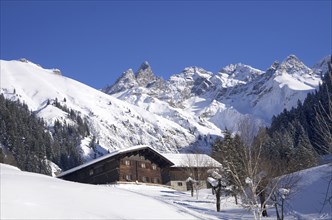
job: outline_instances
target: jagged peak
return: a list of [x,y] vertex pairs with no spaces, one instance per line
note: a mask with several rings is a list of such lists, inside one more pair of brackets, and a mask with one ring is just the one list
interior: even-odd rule
[[268,69],[268,71],[271,70],[269,71],[274,70],[274,71],[280,66],[280,62],[277,60],[276,59]]
[[238,80],[247,82],[251,81],[256,77],[264,73],[264,72],[258,69],[256,69],[248,65],[240,63],[236,63],[238,64],[230,64],[221,69],[218,73],[222,75],[225,74],[230,78],[236,79]]
[[331,55],[327,55],[329,56],[326,56],[318,62],[312,67],[313,72],[316,74],[321,75],[325,74],[328,70],[329,69],[329,65],[331,65],[332,63],[332,57]]
[[284,59],[280,66],[286,66],[284,65],[290,66],[294,66],[292,67],[300,65],[302,66],[303,65],[305,66],[301,60],[296,56],[292,54],[288,56],[287,55],[286,59]]
[[144,61],[141,65],[138,71],[143,70],[145,70],[149,68],[151,69],[151,67],[149,63],[147,62],[149,61]]
[[312,71],[299,59],[299,58],[294,55],[290,55],[285,59],[284,59],[282,63],[278,66],[278,68],[277,72],[280,72],[277,74],[280,74],[284,72],[286,72],[289,74],[301,74],[299,75],[308,74]]
[[183,73],[193,73],[195,74],[199,73],[203,73],[211,75],[213,75],[213,73],[208,71],[201,67],[195,66],[188,66],[190,67],[186,67],[182,72]]
[[237,70],[239,69],[248,68],[252,68],[252,67],[245,64],[239,63],[235,64],[230,64],[222,68],[219,72],[224,73],[231,74]]
[[332,56],[330,55],[328,55],[326,56],[314,65],[313,68],[318,67],[316,66],[321,66],[325,65],[329,63],[332,63]]
[[144,61],[137,72],[136,73],[136,79],[139,85],[140,86],[145,87],[152,82],[156,80],[156,77],[152,71],[151,67],[147,61]]
[[285,59],[287,60],[296,59],[294,60],[299,60],[299,59],[296,55],[292,54],[291,54]]
[[213,75],[213,73],[208,71],[201,67],[195,66],[189,66],[191,67],[187,67],[177,76],[188,78],[192,78],[192,80],[195,80],[199,78],[203,78],[208,79],[212,77]]
[[278,69],[280,65],[280,62],[277,60],[276,59],[266,71],[264,75],[266,76],[264,77],[269,77],[273,76]]
[[120,92],[133,87],[137,85],[138,84],[133,71],[131,68],[126,71],[125,70],[122,74],[112,86],[107,86],[106,88],[102,89],[102,91],[108,94],[112,94]]
[[134,76],[134,74],[133,69],[129,68],[129,69],[123,72],[121,77],[120,78],[130,75]]

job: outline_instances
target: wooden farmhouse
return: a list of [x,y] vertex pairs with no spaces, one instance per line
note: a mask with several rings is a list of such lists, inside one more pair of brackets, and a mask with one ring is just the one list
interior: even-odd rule
[[205,154],[192,154],[166,153],[161,154],[173,163],[169,170],[170,181],[166,184],[179,191],[186,191],[191,189],[191,186],[189,180],[195,180],[195,184],[197,184],[199,188],[208,188],[209,184],[207,181],[208,174],[207,171],[213,168],[220,168],[222,165],[218,162],[209,156]]
[[141,145],[115,151],[96,159],[66,171],[56,177],[66,180],[84,183],[99,184],[103,184],[114,183],[119,181],[140,182],[161,184],[165,184],[170,181],[169,172],[169,168],[174,164],[149,146]]
[[221,166],[219,163],[207,155],[203,154],[161,154],[152,148],[145,145],[141,145],[115,151],[91,161],[61,173],[56,177],[66,180],[77,182],[95,184],[106,184],[120,182],[134,182],[149,183],[169,185],[173,188],[180,191],[185,191],[190,189],[190,187],[186,181],[189,177],[198,181],[201,186],[200,188],[207,188],[207,171],[208,169]]

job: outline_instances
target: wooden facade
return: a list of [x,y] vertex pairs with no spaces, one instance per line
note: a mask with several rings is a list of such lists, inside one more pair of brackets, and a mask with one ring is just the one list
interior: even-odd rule
[[186,191],[191,189],[191,185],[186,181],[189,177],[196,181],[200,188],[208,188],[209,184],[207,181],[208,174],[207,171],[212,168],[218,168],[222,165],[209,156],[205,154],[183,154],[175,153],[177,154],[167,153],[161,154],[175,164],[169,168],[170,181],[166,184],[179,191]]
[[106,184],[120,181],[153,183],[160,184],[165,184],[170,181],[169,172],[169,167],[173,165],[173,163],[151,148],[147,146],[135,146],[135,147],[119,150],[87,163],[62,173],[57,177],[59,178],[72,181],[84,183],[99,184]]
[[160,184],[162,183],[161,168],[158,164],[148,159],[142,154],[141,155],[137,155],[127,156],[120,159],[119,171],[120,171],[119,181],[136,181],[143,182]]
[[221,167],[220,163],[219,163],[207,155],[199,154],[162,154],[147,146],[141,145],[112,152],[108,154],[82,165],[66,171],[56,177],[66,180],[77,182],[95,184],[106,184],[120,182],[135,182],[161,184],[168,185],[177,190],[182,191],[189,190],[191,187],[186,180],[190,177],[199,182],[201,188],[209,187],[206,181],[207,175],[207,170],[211,168]]

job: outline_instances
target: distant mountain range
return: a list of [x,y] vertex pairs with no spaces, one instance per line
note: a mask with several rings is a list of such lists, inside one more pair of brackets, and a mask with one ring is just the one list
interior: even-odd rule
[[217,73],[213,73],[198,67],[189,67],[165,80],[155,75],[148,62],[144,62],[136,72],[130,69],[123,73],[116,83],[100,91],[61,75],[61,71],[57,69],[45,69],[24,59],[17,61],[1,61],[1,92],[8,99],[14,100],[18,99],[27,104],[31,110],[39,117],[43,118],[51,128],[56,119],[71,124],[75,123],[68,117],[68,113],[51,104],[56,99],[62,105],[73,110],[87,120],[92,135],[80,141],[86,160],[92,159],[94,152],[88,145],[94,136],[98,142],[97,150],[101,153],[140,144],[147,144],[162,152],[173,152],[189,150],[193,148],[208,152],[215,139],[222,136],[222,131],[226,128],[236,131],[241,120],[246,119],[250,120],[253,125],[253,129],[270,124],[272,116],[278,114],[285,109],[289,109],[297,105],[298,100],[304,100],[307,94],[315,90],[321,81],[321,75],[327,71],[327,63],[330,56],[326,57],[310,68],[305,65],[295,55],[290,55],[280,63],[276,61],[265,72],[243,64],[232,64],[223,68]]

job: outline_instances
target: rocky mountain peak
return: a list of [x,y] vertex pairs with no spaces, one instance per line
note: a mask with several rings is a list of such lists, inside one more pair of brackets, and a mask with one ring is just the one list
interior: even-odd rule
[[277,60],[275,60],[271,66],[267,69],[265,74],[263,75],[267,75],[265,76],[270,77],[275,74],[275,73],[279,67],[280,66],[280,62]]
[[119,79],[111,86],[107,87],[104,89],[102,91],[108,94],[112,94],[116,93],[129,89],[138,85],[135,75],[132,69],[128,69],[127,71],[123,72],[123,73]]
[[270,69],[274,69],[275,70],[279,67],[280,63],[278,60],[274,61],[273,63],[270,67]]
[[240,63],[237,64],[232,64],[228,65],[220,70],[219,73],[224,74],[226,74],[231,78],[247,82],[248,81],[250,81],[257,76],[262,74],[264,72],[247,65]]
[[278,69],[282,72],[286,72],[289,74],[295,74],[295,73],[300,75],[307,74],[311,71],[307,66],[294,55],[289,55],[280,65]]
[[332,56],[330,55],[329,55],[325,57],[312,67],[313,72],[318,75],[321,76],[327,72],[328,70],[328,66],[331,65],[332,65]]
[[182,71],[180,75],[183,75],[183,77],[189,79],[189,78],[193,80],[194,82],[197,79],[203,78],[208,79],[213,76],[213,73],[206,70],[200,67],[194,66],[190,66],[192,67],[187,67]]
[[229,75],[231,74],[238,69],[238,67],[242,66],[242,64],[240,63],[236,64],[230,64],[221,69],[219,72],[229,74]]
[[139,69],[140,70],[145,70],[149,68],[151,68],[148,62],[149,61],[144,61],[141,65]]
[[136,74],[136,79],[138,83],[139,86],[145,87],[152,82],[156,80],[156,77],[152,71],[152,70],[148,62],[146,61],[144,62],[143,62]]

